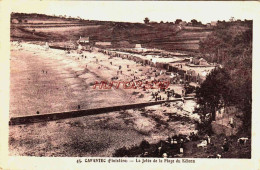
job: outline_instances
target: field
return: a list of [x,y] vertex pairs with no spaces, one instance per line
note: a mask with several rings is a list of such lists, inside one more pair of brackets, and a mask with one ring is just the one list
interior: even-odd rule
[[27,21],[26,23],[22,22],[22,23],[11,24],[11,39],[16,40],[20,40],[26,38],[27,40],[34,41],[41,40],[50,42],[65,41],[74,41],[78,40],[80,36],[85,37],[90,37],[90,41],[93,43],[97,41],[111,41],[114,47],[120,47],[120,42],[124,41],[129,43],[134,46],[136,44],[142,44],[142,47],[159,48],[172,51],[176,50],[185,51],[198,51],[199,47],[199,41],[204,38],[212,32],[212,29],[204,27],[198,27],[186,26],[181,29],[176,25],[167,23],[150,24],[132,23],[116,22],[94,21],[74,19],[72,18],[62,18],[49,16],[33,15],[34,14],[22,15],[15,14],[10,17],[17,17],[17,15]]

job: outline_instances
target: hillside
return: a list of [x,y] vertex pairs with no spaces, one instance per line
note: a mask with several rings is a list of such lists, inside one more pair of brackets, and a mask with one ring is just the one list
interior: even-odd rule
[[202,113],[208,113],[207,107],[211,105],[211,109],[215,107],[219,110],[219,106],[234,106],[240,109],[243,113],[241,117],[243,124],[243,128],[240,132],[247,132],[249,137],[251,133],[252,107],[252,43],[253,35],[252,31],[253,25],[252,21],[248,20],[243,22],[240,21],[225,23],[221,26],[220,24],[207,38],[200,42],[200,54],[208,61],[222,64],[223,69],[216,70],[210,74],[202,84],[200,89],[197,94],[198,101],[201,106],[206,106]]
[[171,51],[173,50],[190,51],[198,51],[200,40],[204,38],[212,32],[212,29],[204,27],[183,27],[169,23],[160,23],[146,24],[136,23],[101,21],[85,20],[78,18],[70,18],[62,16],[49,16],[41,14],[25,14],[13,13],[11,16],[11,40],[40,41],[56,42],[73,41],[78,40],[80,36],[85,37],[90,37],[91,42],[102,41],[111,41],[114,46],[117,47],[125,43],[134,45],[135,44],[142,44],[143,47],[159,48]]

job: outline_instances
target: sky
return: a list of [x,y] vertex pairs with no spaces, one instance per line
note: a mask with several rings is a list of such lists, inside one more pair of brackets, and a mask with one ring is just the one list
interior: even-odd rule
[[61,2],[57,1],[29,2],[25,0],[19,0],[12,3],[10,10],[13,12],[38,13],[52,15],[65,15],[75,17],[79,16],[84,19],[94,20],[113,21],[136,22],[143,22],[144,18],[147,17],[152,21],[158,22],[163,21],[173,22],[177,19],[188,21],[195,19],[205,24],[212,21],[223,20],[228,20],[232,17],[243,20],[246,19],[253,19],[253,16],[259,8],[253,8],[260,4],[259,2],[248,2],[244,1],[234,2],[216,2],[218,1],[211,2],[207,1],[207,2],[198,1],[194,2],[187,1],[183,2],[163,1],[156,2],[152,1],[109,1],[73,1],[63,1]]

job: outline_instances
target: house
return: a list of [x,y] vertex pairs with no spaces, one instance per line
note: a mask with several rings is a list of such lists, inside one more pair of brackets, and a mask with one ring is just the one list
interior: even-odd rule
[[205,59],[203,58],[199,58],[195,57],[193,58],[191,63],[195,65],[203,65],[201,66],[209,65]]
[[211,21],[210,25],[214,27],[217,26],[217,21]]
[[199,65],[208,65],[207,61],[203,58],[200,58],[199,61]]
[[135,48],[142,48],[141,44],[136,44]]
[[95,42],[95,45],[98,46],[111,46],[112,45],[111,42]]
[[81,35],[78,41],[80,43],[88,44],[89,42],[89,37],[81,37]]
[[134,50],[138,52],[144,52],[145,50],[146,49],[142,48],[141,44],[137,44],[136,43],[135,48]]

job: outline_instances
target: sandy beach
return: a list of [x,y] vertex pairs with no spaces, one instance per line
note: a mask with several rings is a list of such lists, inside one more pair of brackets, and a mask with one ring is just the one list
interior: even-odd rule
[[[93,89],[93,82],[105,80],[109,80],[117,74],[118,67],[124,63],[122,70],[123,74],[118,76],[120,80],[130,80],[132,72],[126,71],[130,68],[136,73],[135,76],[140,76],[151,69],[147,66],[136,65],[134,61],[118,58],[108,59],[109,56],[96,52],[84,52],[78,55],[75,51],[67,55],[64,50],[50,49],[46,51],[43,46],[26,43],[22,43],[22,47],[12,46],[11,57],[11,74],[10,117],[14,116],[29,115],[34,114],[38,111],[42,114],[46,113],[59,112],[70,110],[76,110],[78,105],[84,109],[117,105],[129,103],[146,102],[152,99],[151,93],[152,89],[144,91],[140,89],[123,89],[123,88],[107,90]],[[143,109],[136,109],[77,118],[48,122],[24,125],[10,126],[10,155],[17,155],[46,156],[111,156],[115,150],[124,147],[129,147],[138,144],[144,139],[153,143],[165,138],[169,135],[178,134],[188,134],[196,129],[194,123],[198,116],[192,114],[190,108],[194,107],[195,102],[188,101],[184,104],[181,102],[171,103],[169,107],[162,105],[151,106]],[[181,91],[181,86],[176,85],[175,91]],[[132,94],[137,91],[137,95]],[[125,65],[129,65],[128,69]]]

